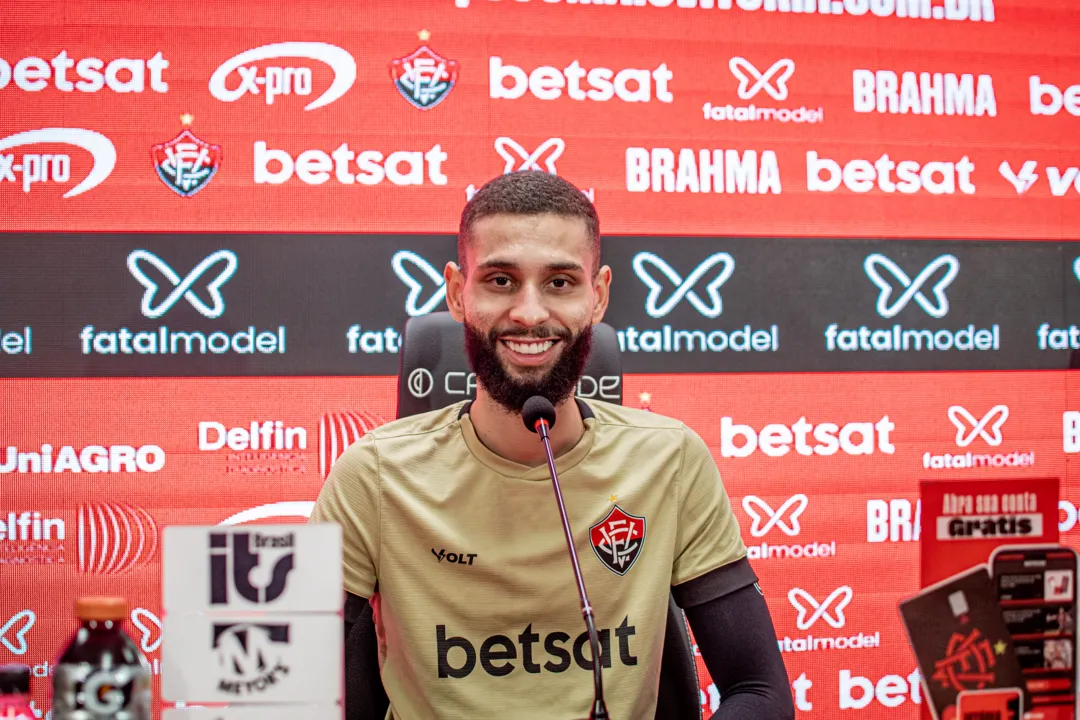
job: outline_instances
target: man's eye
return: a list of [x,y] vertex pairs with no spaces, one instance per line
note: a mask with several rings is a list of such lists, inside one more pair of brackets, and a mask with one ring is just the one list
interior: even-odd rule
[[503,276],[496,276],[490,280],[498,287],[503,288],[510,286],[510,278]]
[[567,289],[570,285],[570,281],[565,278],[557,278],[552,281],[553,286],[557,289]]

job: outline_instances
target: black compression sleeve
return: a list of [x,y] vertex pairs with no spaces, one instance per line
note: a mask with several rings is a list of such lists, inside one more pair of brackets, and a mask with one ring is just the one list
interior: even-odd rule
[[345,610],[345,720],[383,720],[389,704],[381,679],[378,661],[378,645],[372,609],[367,600],[351,594],[346,595]]
[[712,720],[794,720],[795,714],[787,673],[777,643],[776,634],[767,605],[755,583],[700,604],[684,609],[704,662],[720,694],[721,703]]

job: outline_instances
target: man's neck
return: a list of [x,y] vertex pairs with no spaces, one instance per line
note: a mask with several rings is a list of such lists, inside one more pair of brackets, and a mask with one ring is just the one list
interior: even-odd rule
[[[492,399],[482,388],[478,386],[476,398],[469,409],[470,420],[480,441],[492,452],[506,459],[519,464],[534,467],[545,464],[546,456],[539,436],[526,428],[519,413],[511,413]],[[584,422],[575,400],[572,396],[556,406],[556,421],[550,431],[550,437],[553,453],[557,458],[572,449],[580,440],[585,430]]]

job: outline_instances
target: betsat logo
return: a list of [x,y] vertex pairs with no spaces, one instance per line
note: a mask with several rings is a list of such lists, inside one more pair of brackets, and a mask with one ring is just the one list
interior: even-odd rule
[[868,499],[866,508],[867,530],[867,543],[898,542],[917,542],[921,534],[921,500],[916,500],[914,506],[911,500],[903,498],[893,498],[889,499]]
[[[742,100],[752,100],[764,91],[767,96],[777,103],[787,100],[789,92],[787,83],[795,71],[795,62],[788,57],[776,61],[763,72],[745,58],[736,55],[730,59],[728,65],[730,72],[738,81],[737,95]],[[705,120],[743,122],[772,121],[783,123],[818,123],[824,120],[824,108],[761,106],[754,103],[741,106],[731,105],[715,105],[707,101],[701,108]]]
[[527,72],[523,68],[504,62],[501,56],[489,56],[489,94],[491,98],[511,100],[521,98],[527,93],[540,100],[551,101],[565,96],[574,101],[606,102],[616,98],[627,103],[673,102],[673,95],[668,86],[674,75],[663,62],[653,69],[626,68],[617,71],[604,67],[583,68],[577,59],[561,69],[551,66],[541,66]]
[[[1061,328],[1053,328],[1050,323],[1044,322],[1036,330],[1038,350],[1080,350],[1080,327],[1074,324]],[[1073,276],[1080,283],[1080,257],[1076,257],[1072,265]],[[1076,182],[1080,183],[1080,177]]]
[[[91,56],[75,59],[69,56],[66,50],[62,50],[50,60],[35,56],[28,56],[16,61],[13,67],[5,58],[0,58],[0,91],[5,90],[13,81],[15,87],[26,92],[42,92],[51,86],[62,92],[96,93],[106,87],[119,94],[142,93],[148,88],[155,93],[167,93],[170,87],[164,78],[164,72],[170,64],[159,51],[147,59],[118,57],[108,61],[101,58]],[[68,76],[68,70],[74,70],[74,80]]]
[[374,186],[386,182],[398,186],[446,185],[448,180],[441,167],[448,157],[439,143],[426,150],[398,150],[386,155],[376,150],[351,150],[348,142],[343,142],[330,152],[320,149],[303,150],[295,156],[287,150],[268,147],[266,141],[254,142],[254,184],[280,185],[295,177],[305,185],[322,185],[332,180],[344,185]]
[[779,423],[766,424],[759,432],[749,425],[735,423],[734,417],[721,416],[721,429],[720,448],[722,457],[744,458],[758,452],[773,458],[783,457],[793,451],[798,455],[806,457],[816,456],[827,457],[841,453],[854,456],[871,455],[878,452],[891,455],[897,450],[890,437],[896,426],[886,414],[876,422],[868,421],[849,422],[842,425],[832,422],[810,423],[804,415],[790,425]]
[[[399,250],[391,257],[391,269],[408,290],[405,302],[405,311],[411,317],[425,315],[441,307],[445,300],[446,289],[443,275],[424,257],[410,250]],[[359,324],[354,324],[346,330],[347,351],[351,354],[363,353],[368,354],[396,353],[400,351],[402,335],[399,331],[389,326],[382,329],[365,329]]]
[[843,710],[851,709],[856,710],[868,708],[874,701],[887,708],[896,708],[910,701],[916,705],[922,705],[921,684],[921,674],[917,668],[906,676],[891,674],[882,676],[876,683],[869,678],[854,674],[848,669],[839,670],[838,684],[839,688],[839,708]]
[[781,194],[782,187],[777,158],[774,150],[705,149],[654,147],[628,147],[625,154],[626,172],[626,187],[629,192],[679,192],[729,194]]
[[[1038,162],[1034,160],[1026,160],[1020,166],[1019,172],[1014,170],[1008,161],[1003,161],[999,166],[999,172],[1014,188],[1018,195],[1024,195],[1039,181]],[[1046,166],[1046,174],[1050,192],[1053,197],[1064,197],[1072,189],[1073,193],[1080,194],[1080,168],[1073,166],[1062,168],[1055,166]]]
[[[799,493],[788,498],[774,510],[766,501],[755,495],[745,496],[742,500],[742,508],[751,519],[749,534],[756,540],[767,537],[772,530],[776,529],[789,538],[798,537],[801,533],[800,517],[807,508],[809,501],[807,495]],[[775,544],[763,541],[758,544],[747,544],[748,558],[753,560],[768,559],[786,559],[823,558],[836,556],[836,540],[826,543],[813,541],[805,544]]]
[[888,70],[855,69],[852,74],[854,111],[860,113],[907,114],[988,117],[997,117],[997,108],[992,76],[985,74],[976,75],[970,74],[937,73],[905,71],[900,73]]
[[255,475],[268,475],[306,472],[307,429],[303,427],[289,425],[280,420],[254,420],[245,426],[228,427],[222,422],[208,420],[198,422],[198,449],[202,452],[224,452],[226,474],[235,473]]
[[344,95],[354,84],[356,77],[356,64],[352,55],[338,46],[319,42],[284,42],[260,46],[240,53],[222,63],[211,76],[208,86],[212,96],[222,102],[235,102],[249,95],[261,96],[266,105],[273,105],[277,98],[292,96],[308,98],[313,91],[313,74],[310,64],[301,62],[264,64],[268,61],[295,60],[311,60],[327,66],[333,72],[333,81],[323,92],[304,106],[304,111],[311,111],[330,104]]
[[[718,319],[724,310],[720,289],[734,273],[735,261],[729,253],[718,252],[704,259],[684,277],[659,256],[651,252],[644,251],[636,254],[632,261],[634,273],[648,290],[645,305],[645,314],[654,319],[664,318],[685,300],[699,315],[708,320]],[[679,329],[665,323],[658,329],[642,329],[632,326],[616,330],[621,352],[721,352],[728,350],[739,352],[776,352],[779,348],[779,333],[777,325],[754,330],[750,325],[727,330]],[[697,290],[704,280],[705,284],[701,294]]]
[[1014,538],[1032,538],[1041,536],[1043,531],[1042,515],[1039,510],[1036,493],[1020,492],[1009,494],[992,493],[962,495],[949,493],[944,496],[942,510],[936,520],[936,536],[938,540],[960,540]]
[[[559,175],[555,163],[567,148],[563,138],[551,137],[536,146],[532,151],[528,151],[525,147],[512,138],[505,136],[495,138],[494,145],[495,152],[504,160],[504,174],[525,170],[542,170],[554,175]],[[466,201],[471,201],[477,190],[476,184],[469,184],[466,188]],[[590,202],[595,202],[595,192],[593,188],[581,188],[583,193],[589,198]],[[539,163],[543,160],[543,168]]]
[[[141,249],[128,254],[127,265],[130,273],[144,288],[140,309],[143,316],[152,320],[160,319],[183,300],[206,319],[218,319],[227,307],[220,288],[236,273],[238,262],[235,252],[221,250],[208,255],[183,277],[156,255]],[[276,331],[259,331],[253,326],[230,335],[224,332],[178,331],[163,325],[155,330],[133,332],[126,327],[115,331],[101,331],[88,324],[80,333],[82,353],[139,355],[216,354],[284,354],[286,350],[286,328],[280,325]],[[196,288],[196,283],[210,274],[213,268],[217,273],[203,286]],[[202,300],[204,295],[211,299],[209,305]],[[171,287],[163,287],[157,278],[161,279]]]
[[1029,77],[1030,100],[1030,110],[1033,115],[1056,116],[1063,110],[1074,117],[1080,117],[1080,83],[1066,87],[1051,83],[1044,83],[1039,75],[1033,75]]
[[1080,412],[1076,411],[1065,411],[1062,415],[1063,443],[1063,452],[1067,454],[1073,454],[1080,453]]
[[26,146],[44,144],[73,146],[89,153],[93,162],[87,176],[66,190],[61,198],[68,199],[83,194],[104,182],[110,175],[115,166],[117,156],[115,147],[109,138],[97,132],[80,128],[63,128],[53,127],[24,131],[0,139],[0,190],[7,182],[21,187],[24,194],[28,194],[35,185],[58,185],[65,186],[71,182],[71,156],[63,152],[30,152],[10,153],[5,151]]
[[929,161],[924,163],[912,160],[894,161],[887,152],[874,161],[854,158],[843,165],[836,161],[819,155],[817,151],[811,150],[807,152],[807,192],[834,192],[843,184],[849,191],[859,194],[869,193],[876,189],[888,194],[900,193],[909,195],[924,191],[932,195],[975,194],[976,188],[971,179],[975,166],[966,155],[955,161]]
[[[844,585],[835,589],[820,601],[813,595],[799,587],[792,588],[788,594],[788,600],[797,613],[796,626],[799,631],[808,631],[813,629],[819,621],[823,621],[823,627],[830,627],[834,630],[846,630],[847,618],[844,612],[855,596],[850,586]],[[822,637],[810,633],[804,636],[794,638],[787,636],[778,639],[778,646],[781,652],[811,652],[821,650],[839,650],[881,647],[880,632],[867,634],[860,631],[852,636],[835,634]]]
[[[1003,428],[1010,415],[1009,406],[1000,403],[988,409],[981,417],[977,417],[962,405],[949,406],[946,415],[956,431],[955,436],[956,447],[963,450],[975,444],[997,449],[1004,444]],[[1014,450],[1007,452],[975,452],[967,450],[959,453],[934,453],[929,451],[922,453],[922,465],[924,469],[936,470],[945,469],[1016,468],[1031,467],[1035,464],[1035,450]]]
[[[933,319],[941,319],[948,315],[950,307],[946,291],[960,271],[960,263],[954,255],[944,254],[931,261],[912,278],[903,269],[884,254],[874,253],[867,256],[864,262],[864,272],[878,290],[876,309],[879,316],[891,320],[912,303]],[[1000,325],[978,329],[972,324],[956,330],[906,328],[898,323],[889,328],[840,328],[837,323],[831,323],[824,332],[826,350],[884,352],[971,350],[980,351],[1000,349]]]

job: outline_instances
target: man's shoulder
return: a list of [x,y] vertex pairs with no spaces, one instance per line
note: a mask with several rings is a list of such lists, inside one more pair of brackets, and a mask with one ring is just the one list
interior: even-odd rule
[[461,401],[451,405],[430,411],[397,419],[380,426],[366,434],[375,441],[389,441],[437,433],[446,429],[458,422],[462,407],[468,401]]
[[650,411],[637,409],[598,400],[588,399],[583,402],[592,410],[595,420],[600,427],[616,429],[650,431],[671,431],[679,433],[687,432],[688,428],[682,421],[655,413]]
[[433,441],[445,432],[454,432],[464,401],[443,408],[394,420],[368,431],[344,451],[338,462],[355,469],[365,466],[369,467],[382,466],[403,454],[411,454],[425,446],[425,441]]

